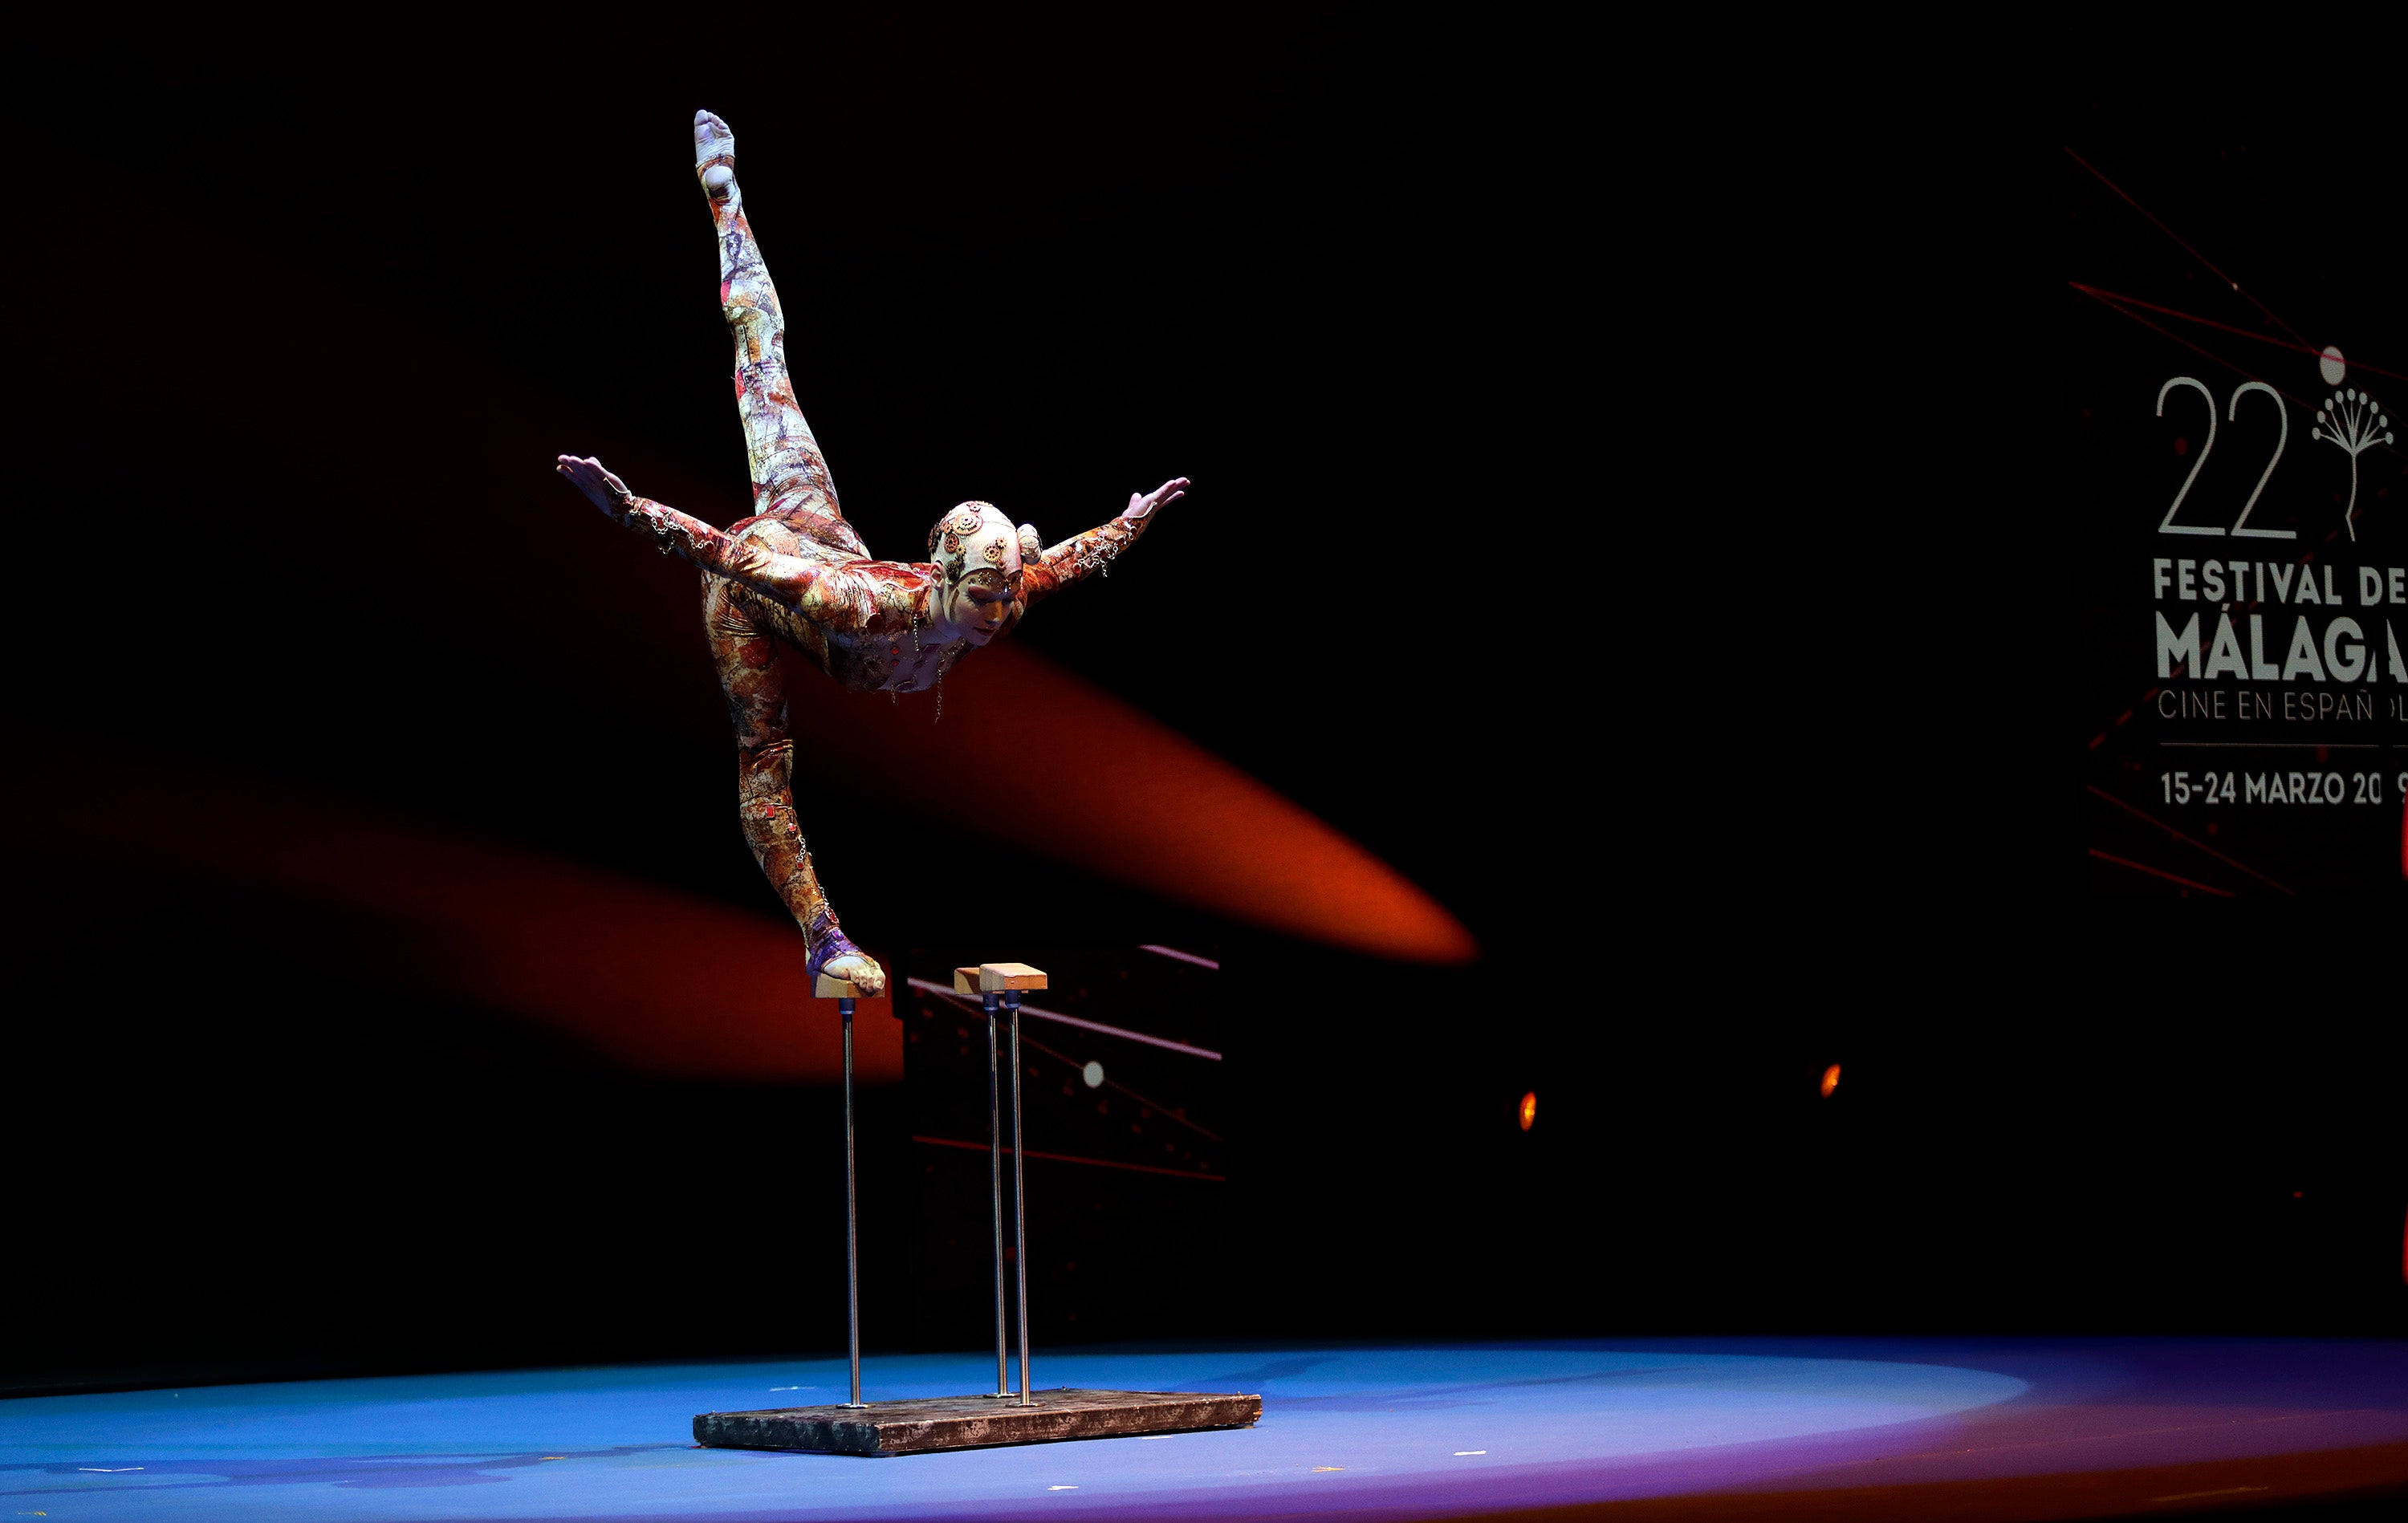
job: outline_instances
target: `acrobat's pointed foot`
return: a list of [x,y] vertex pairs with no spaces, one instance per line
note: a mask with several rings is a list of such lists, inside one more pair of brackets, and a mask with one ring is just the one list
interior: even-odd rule
[[696,113],[694,123],[696,171],[707,192],[714,201],[725,198],[734,183],[734,139],[732,131],[723,120],[705,109]]

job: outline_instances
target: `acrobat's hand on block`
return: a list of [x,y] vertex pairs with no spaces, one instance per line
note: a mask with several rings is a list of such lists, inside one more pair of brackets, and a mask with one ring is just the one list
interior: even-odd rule
[[[867,970],[875,974],[875,979],[862,978],[857,982],[824,972],[815,975],[814,998],[855,999],[882,997],[886,991],[886,979],[882,968],[873,961],[864,958],[857,961],[867,964]],[[853,959],[838,960],[850,963]]]
[[1041,970],[1018,962],[994,962],[954,968],[953,984],[955,992],[965,994],[1008,991],[1045,990],[1049,986],[1047,975]]

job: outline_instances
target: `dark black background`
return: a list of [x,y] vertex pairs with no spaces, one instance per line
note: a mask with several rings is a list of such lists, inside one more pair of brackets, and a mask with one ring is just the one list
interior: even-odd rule
[[[764,12],[715,33],[699,12],[543,30],[448,17],[355,36],[208,21],[34,38],[8,61],[11,715],[24,738],[165,769],[218,768],[558,852],[756,911],[770,907],[725,814],[725,741],[682,575],[636,556],[547,474],[563,448],[721,491],[678,505],[725,523],[744,489],[687,122],[707,105],[738,130],[748,205],[812,366],[802,398],[872,548],[901,554],[946,504],[981,495],[1059,533],[1175,472],[1197,486],[1122,573],[1030,623],[1029,642],[1295,798],[1425,886],[1480,939],[1479,964],[1437,972],[1304,947],[1043,863],[970,926],[901,923],[958,836],[854,798],[814,828],[858,924],[885,938],[1214,945],[1226,958],[1231,1161],[1226,1300],[1198,1330],[1242,1337],[1849,1329],[2396,1330],[2401,1310],[2395,904],[2095,904],[2084,898],[2078,554],[2048,534],[2073,393],[2107,320],[2078,307],[2063,140],[2153,188],[2230,263],[2308,282],[2393,246],[2376,199],[2347,200],[2303,119],[2233,179],[2219,122],[2085,79],[1963,99],[1862,65],[1837,77],[1452,12],[1224,7],[1006,18]],[[825,1348],[839,1340],[833,1176],[753,1160],[833,1141],[831,1095],[626,1074],[496,1014],[404,989],[342,911],[228,885],[170,856],[140,874],[31,847],[11,859],[7,1378],[27,1384]],[[865,1099],[868,1338],[910,1343],[900,1096]],[[2332,291],[2370,322],[2397,320],[2373,283]]]

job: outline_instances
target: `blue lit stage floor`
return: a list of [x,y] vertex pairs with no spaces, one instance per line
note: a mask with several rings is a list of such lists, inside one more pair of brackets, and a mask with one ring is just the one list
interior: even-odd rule
[[[1612,1516],[2010,1518],[2171,1513],[2408,1482],[2408,1345],[2370,1343],[1748,1339],[1190,1353],[1065,1353],[1039,1359],[1039,1392],[1047,1386],[1262,1392],[1266,1415],[1256,1429],[877,1459],[694,1449],[688,1434],[695,1412],[842,1401],[843,1365],[824,1360],[634,1367],[314,1382],[36,1398],[0,1402],[0,1516],[115,1519],[600,1519],[1450,1517],[1603,1504]],[[977,1391],[992,1359],[923,1356],[875,1359],[866,1368],[870,1400]]]

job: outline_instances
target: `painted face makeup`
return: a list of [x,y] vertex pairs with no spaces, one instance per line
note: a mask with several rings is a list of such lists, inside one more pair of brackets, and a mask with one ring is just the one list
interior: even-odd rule
[[1005,627],[1020,592],[1024,562],[1021,532],[992,504],[974,501],[958,505],[932,528],[929,538],[930,560],[939,567],[939,586],[932,590],[935,618],[975,644],[984,645]]

